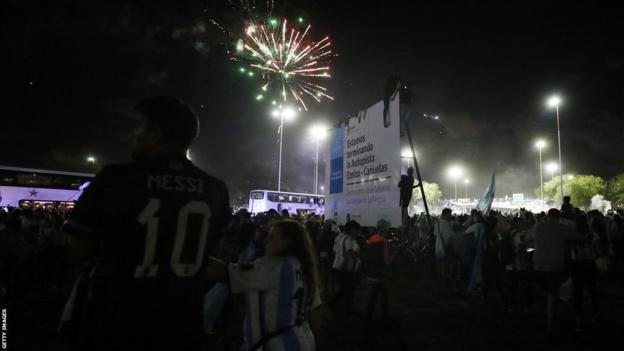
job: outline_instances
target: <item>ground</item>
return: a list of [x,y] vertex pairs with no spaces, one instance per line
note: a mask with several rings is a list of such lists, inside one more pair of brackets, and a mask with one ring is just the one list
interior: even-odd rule
[[[384,324],[378,322],[372,329],[365,330],[360,318],[366,292],[366,285],[359,286],[356,301],[356,315],[348,322],[323,308],[321,331],[317,337],[319,350],[471,350],[475,349],[484,350],[621,350],[624,343],[624,293],[624,285],[621,274],[612,274],[602,286],[603,317],[599,323],[587,326],[585,332],[579,336],[574,333],[574,322],[571,303],[561,303],[557,323],[557,338],[549,341],[544,332],[544,320],[542,312],[508,312],[497,302],[482,304],[477,297],[464,295],[455,282],[438,279],[427,273],[421,272],[394,277],[389,283],[391,320]],[[66,292],[54,292],[32,289],[30,293],[19,299],[13,300],[7,307],[9,327],[9,350],[63,350],[62,344],[56,337],[56,327]]]
[[[624,318],[621,313],[624,309],[624,285],[621,279],[617,280],[613,275],[603,284],[602,303],[604,313],[599,324],[588,323],[580,336],[574,332],[574,318],[571,301],[560,305],[555,338],[550,340],[546,335],[542,300],[536,303],[538,311],[530,312],[508,312],[499,302],[483,303],[475,296],[466,296],[455,282],[438,279],[423,273],[406,275],[391,281],[389,285],[392,321],[384,326],[379,324],[371,331],[366,332],[359,318],[352,318],[353,322],[337,324],[325,318],[319,342],[319,350],[506,350],[590,350],[621,350],[624,343]],[[363,306],[366,291],[363,285],[359,290],[356,305]]]

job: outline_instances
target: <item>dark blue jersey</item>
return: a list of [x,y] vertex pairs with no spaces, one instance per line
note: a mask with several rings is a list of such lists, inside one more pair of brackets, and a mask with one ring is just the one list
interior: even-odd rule
[[182,156],[163,155],[129,164],[106,166],[96,177],[82,195],[64,228],[68,234],[90,238],[97,244],[98,250],[90,277],[85,328],[99,342],[111,331],[118,342],[123,340],[138,347],[149,345],[155,340],[161,346],[172,342],[182,346],[177,340],[184,338],[185,342],[198,338],[201,332],[203,297],[207,287],[205,268],[209,250],[214,246],[230,219],[229,199],[225,183],[208,175]]

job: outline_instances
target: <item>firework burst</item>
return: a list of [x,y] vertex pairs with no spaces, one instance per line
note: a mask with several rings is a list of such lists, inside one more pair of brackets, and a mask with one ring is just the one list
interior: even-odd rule
[[[262,92],[255,97],[261,101],[268,92],[277,92],[279,99],[285,102],[293,100],[307,110],[306,99],[321,102],[323,98],[333,100],[322,83],[330,78],[330,63],[332,55],[331,44],[329,37],[325,37],[319,41],[309,39],[311,26],[307,25],[303,30],[289,25],[286,19],[280,22],[275,19],[270,19],[265,23],[259,24],[251,23],[245,28],[243,37],[236,42],[236,52],[235,59],[244,63],[247,67],[242,67],[241,72],[251,75],[259,74],[263,81],[261,88]],[[299,22],[304,22],[300,17]]]

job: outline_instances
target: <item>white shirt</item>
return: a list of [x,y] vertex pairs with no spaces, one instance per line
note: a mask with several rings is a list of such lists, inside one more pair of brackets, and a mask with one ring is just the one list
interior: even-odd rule
[[332,267],[335,269],[345,271],[353,271],[355,268],[355,259],[347,253],[351,250],[359,253],[359,246],[356,240],[349,236],[345,234],[341,233],[334,241],[334,246],[333,250],[335,254],[334,262]]
[[[304,276],[299,260],[294,257],[281,257],[267,256],[254,261],[252,268],[244,269],[244,265],[229,264],[228,269],[232,293],[245,293],[245,319],[243,328],[246,347],[249,348],[268,334],[281,328],[296,324],[298,317],[306,311],[305,301]],[[269,340],[266,345],[265,350],[278,351],[303,350],[315,350],[315,340],[307,322],[299,325]],[[321,304],[320,297],[317,291],[308,310],[316,308]]]
[[450,242],[453,238],[455,232],[453,228],[454,222],[443,218],[440,218],[436,226],[435,227],[436,245],[435,249],[437,257],[445,257],[446,255],[445,248]]

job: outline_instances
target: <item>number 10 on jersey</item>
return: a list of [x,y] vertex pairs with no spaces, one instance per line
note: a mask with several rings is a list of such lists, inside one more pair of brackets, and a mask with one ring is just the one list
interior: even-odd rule
[[[187,277],[195,275],[199,270],[203,261],[207,238],[210,225],[211,212],[209,206],[205,202],[195,201],[190,201],[178,211],[178,215],[174,240],[174,244],[170,262],[172,271],[178,276]],[[147,230],[146,235],[144,258],[142,264],[135,266],[134,278],[148,278],[156,276],[159,269],[159,265],[154,263],[157,244],[159,224],[159,219],[156,214],[160,207],[160,199],[155,198],[151,198],[136,220],[141,224],[145,226]],[[181,263],[180,260],[186,237],[187,231],[188,218],[192,214],[202,215],[202,217],[199,241],[195,258],[195,262],[189,263]]]

